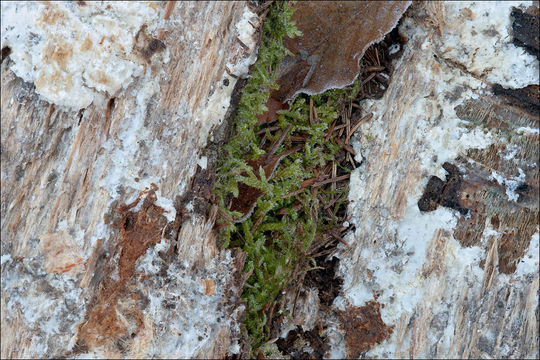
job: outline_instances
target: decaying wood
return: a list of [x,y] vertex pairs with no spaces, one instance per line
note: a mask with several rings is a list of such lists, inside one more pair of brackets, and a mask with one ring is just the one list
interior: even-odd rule
[[[372,347],[371,356],[402,358],[457,358],[504,357],[521,358],[538,356],[538,272],[525,275],[515,273],[517,264],[523,259],[538,227],[539,176],[536,162],[539,156],[538,103],[525,109],[527,101],[512,101],[491,91],[493,84],[486,83],[486,91],[454,106],[455,113],[472,132],[476,129],[493,135],[490,146],[480,149],[466,149],[448,163],[439,165],[447,170],[446,183],[439,179],[442,187],[432,189],[442,201],[421,213],[409,200],[420,198],[419,184],[426,184],[432,174],[421,171],[424,159],[419,155],[426,149],[439,147],[440,139],[430,138],[418,123],[425,118],[429,124],[428,129],[436,127],[441,118],[451,116],[442,112],[440,104],[450,104],[468,89],[456,87],[449,79],[447,91],[457,88],[455,95],[441,93],[441,82],[436,80],[440,75],[472,76],[433,49],[421,49],[424,41],[436,44],[444,25],[444,13],[428,13],[429,17],[418,17],[414,26],[434,25],[438,32],[431,31],[409,40],[402,58],[397,65],[387,92],[376,108],[380,111],[378,128],[385,141],[362,141],[362,148],[367,154],[361,172],[361,184],[367,186],[362,195],[351,195],[355,202],[351,207],[358,217],[353,246],[343,252],[341,270],[350,280],[345,285],[346,291],[364,282],[382,305],[395,306],[393,300],[381,295],[391,293],[407,279],[413,282],[416,290],[409,294],[410,300],[402,298],[396,301],[416,304],[411,308],[401,304],[399,321],[386,324],[394,326],[392,335],[379,345]],[[421,271],[411,278],[406,272],[416,250],[402,249],[404,239],[398,229],[405,220],[410,228],[407,236],[422,238],[428,210],[433,211],[438,206],[446,206],[456,212],[457,224],[450,229],[435,226],[433,233],[426,238],[428,248]],[[371,275],[377,268],[366,265],[366,259],[385,253],[384,262],[400,259],[390,273],[398,277],[389,288],[380,288]],[[457,276],[454,258],[459,257],[455,239],[465,250],[476,246],[483,250],[480,266],[484,273],[473,274],[473,267]],[[516,188],[516,199],[509,198],[507,187],[493,179],[494,172],[507,179],[517,178],[523,172],[522,184]],[[412,119],[407,115],[424,97],[428,99],[417,119]],[[361,134],[368,134],[376,127],[364,123]],[[532,132],[520,132],[519,128],[530,128]],[[422,13],[416,7],[411,15]],[[417,223],[410,216],[416,213]]]
[[[160,17],[168,19],[156,41],[150,39],[147,53],[153,78],[159,76],[159,90],[141,106],[137,104],[137,94],[143,90],[146,78],[137,79],[125,90],[104,105],[93,104],[78,112],[65,110],[41,100],[30,83],[25,83],[9,70],[11,60],[2,53],[1,129],[2,133],[1,155],[2,319],[1,358],[57,357],[96,353],[106,357],[223,357],[238,334],[235,329],[241,310],[238,306],[243,258],[241,254],[218,250],[212,233],[213,219],[195,215],[182,220],[179,206],[171,220],[159,201],[181,204],[181,198],[189,187],[202,148],[210,131],[223,117],[226,105],[212,111],[211,95],[227,87],[234,87],[234,80],[224,82],[225,68],[243,61],[253,50],[239,45],[235,26],[244,14],[247,4],[242,2],[170,2],[160,4]],[[164,51],[164,45],[171,57],[167,63],[156,63],[154,52]],[[140,263],[145,254],[152,251],[154,273]],[[135,144],[128,144],[131,128],[140,136]],[[130,173],[114,174],[117,167]],[[216,287],[209,292],[208,283]]]

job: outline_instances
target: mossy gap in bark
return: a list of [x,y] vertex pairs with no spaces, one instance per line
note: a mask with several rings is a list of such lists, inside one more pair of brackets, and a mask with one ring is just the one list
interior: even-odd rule
[[[272,90],[276,89],[275,79],[279,62],[290,52],[283,46],[283,37],[299,35],[291,19],[294,10],[291,3],[275,2],[267,15],[258,58],[251,70],[251,75],[244,88],[232,122],[230,140],[220,149],[214,199],[220,210],[220,218],[217,223],[223,247],[240,247],[246,254],[245,273],[250,275],[243,292],[246,309],[245,325],[253,351],[276,336],[278,327],[285,316],[290,316],[285,309],[282,295],[287,291],[298,291],[302,286],[305,276],[310,270],[336,266],[335,262],[328,262],[346,233],[352,229],[342,226],[346,219],[349,173],[359,165],[354,159],[354,149],[347,144],[358,122],[370,119],[360,115],[359,100],[369,97],[380,98],[389,80],[390,64],[386,45],[385,56],[376,45],[366,52],[364,63],[367,70],[348,88],[328,91],[316,96],[299,95],[287,110],[280,110],[276,121],[260,123],[260,115],[268,110],[265,105]],[[232,200],[245,199],[245,194],[252,194],[256,203],[247,213],[231,210]],[[279,157],[276,168],[267,165]],[[387,36],[393,43],[397,31]]]

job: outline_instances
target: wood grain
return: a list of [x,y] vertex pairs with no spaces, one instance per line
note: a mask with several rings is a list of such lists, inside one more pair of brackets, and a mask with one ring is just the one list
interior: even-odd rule
[[[125,289],[114,294],[118,299],[116,325],[132,329],[131,337],[113,336],[101,339],[102,327],[93,326],[95,341],[79,337],[78,328],[92,319],[87,314],[99,301],[100,290],[114,274],[119,256],[123,257],[120,232],[115,229],[113,220],[119,205],[128,203],[155,184],[157,197],[172,202],[186,192],[195,171],[199,152],[205,145],[209,132],[224,116],[226,107],[212,111],[211,94],[221,90],[225,66],[243,61],[249,54],[237,41],[235,24],[241,19],[247,4],[243,2],[209,2],[160,3],[160,16],[168,18],[159,37],[169,52],[170,60],[164,64],[159,56],[152,56],[146,66],[150,76],[137,79],[111,101],[91,105],[79,112],[67,111],[41,100],[34,90],[34,86],[19,79],[9,69],[11,59],[3,59],[1,103],[2,119],[1,169],[2,305],[2,358],[55,357],[97,352],[106,357],[140,356],[221,358],[232,340],[236,322],[239,288],[234,274],[243,266],[228,266],[232,255],[216,248],[211,222],[201,218],[190,219],[184,227],[178,214],[175,222],[167,221],[160,228],[163,233],[162,246],[180,244],[181,251],[166,258],[171,263],[161,265],[165,272],[145,275],[135,272],[125,283]],[[211,303],[207,303],[206,314],[213,314],[198,351],[184,352],[190,339],[174,338],[171,329],[181,323],[183,301],[194,301],[189,289],[172,279],[167,291],[175,292],[176,308],[159,308],[159,319],[149,305],[149,297],[158,295],[168,267],[180,264],[186,268],[185,278],[199,279],[201,271],[221,277]],[[159,90],[142,104],[138,103],[137,96],[157,76]],[[131,294],[141,294],[134,306],[138,316],[130,316],[125,307]],[[223,316],[223,327],[212,327],[216,317]],[[141,275],[162,279],[143,283]],[[157,323],[163,314],[170,319],[168,323]],[[225,306],[223,302],[224,289],[230,289]],[[130,143],[130,136],[136,136],[137,143]]]

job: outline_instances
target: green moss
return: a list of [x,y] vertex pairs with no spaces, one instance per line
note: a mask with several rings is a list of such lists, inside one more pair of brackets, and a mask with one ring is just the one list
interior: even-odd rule
[[[337,117],[340,102],[347,99],[355,90],[334,90],[312,97],[320,122],[314,125],[309,123],[309,103],[306,96],[299,96],[288,110],[279,112],[278,124],[282,130],[290,126],[289,136],[277,150],[278,154],[293,147],[289,137],[293,135],[301,135],[307,138],[302,149],[284,158],[271,180],[267,180],[262,169],[253,169],[245,163],[250,159],[256,159],[265,154],[265,150],[259,147],[260,140],[257,116],[267,110],[265,106],[271,90],[277,88],[275,81],[278,64],[289,52],[283,45],[284,36],[293,37],[300,34],[291,20],[293,9],[287,2],[276,2],[265,20],[263,41],[259,49],[258,61],[253,66],[251,75],[243,91],[233,123],[234,131],[228,143],[222,149],[215,191],[222,213],[226,215],[220,220],[223,225],[221,232],[226,247],[240,247],[247,254],[244,271],[252,273],[245,286],[243,293],[247,314],[245,323],[253,348],[257,348],[268,340],[267,327],[267,310],[278,297],[280,291],[290,284],[295,268],[299,263],[303,266],[299,271],[306,271],[309,264],[308,251],[317,235],[333,223],[322,226],[322,216],[318,213],[319,197],[312,194],[310,186],[295,196],[284,196],[299,189],[302,181],[315,176],[315,170],[322,167],[329,162],[341,147],[332,140],[325,142],[325,132]],[[236,224],[228,222],[227,218],[238,218],[239,214],[228,210],[226,206],[232,198],[238,196],[239,182],[261,190],[265,193],[258,200],[255,210],[247,220]],[[274,135],[267,134],[268,142],[274,142],[279,136],[279,131]],[[346,201],[346,194],[342,189],[340,201]],[[324,200],[330,194],[322,192],[319,196]]]

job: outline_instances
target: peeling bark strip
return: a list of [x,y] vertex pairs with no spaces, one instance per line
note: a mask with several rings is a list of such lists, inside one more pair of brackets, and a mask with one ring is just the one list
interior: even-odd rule
[[540,61],[540,15],[537,9],[536,11],[536,15],[527,13],[517,8],[513,8],[511,15],[514,20],[512,24],[514,43],[516,46],[520,46],[524,48],[532,55],[535,55]]
[[537,85],[530,85],[524,88],[516,89],[506,89],[498,84],[493,85],[493,91],[494,95],[498,95],[503,97],[509,105],[519,107],[527,111],[536,116],[540,115],[540,87]]
[[[108,257],[108,263],[104,267],[106,272],[93,275],[99,279],[95,283],[96,291],[85,321],[78,332],[77,348],[79,352],[94,348],[103,348],[109,353],[121,353],[125,351],[129,344],[144,328],[143,313],[149,301],[142,299],[136,288],[130,286],[135,282],[134,269],[135,264],[140,257],[145,254],[149,247],[161,241],[161,236],[168,221],[163,215],[164,209],[155,205],[157,187],[153,183],[151,188],[130,204],[123,204],[112,210],[114,219],[112,222],[113,232],[107,243],[119,242],[113,254]],[[130,211],[138,205],[142,201],[141,209],[137,211]],[[117,263],[113,260],[119,255]]]
[[454,165],[447,162],[442,165],[448,173],[445,183],[435,175],[430,178],[422,196],[418,202],[418,208],[422,211],[432,211],[436,209],[439,204],[446,207],[457,210],[463,215],[467,214],[468,210],[461,205],[458,193],[461,187],[462,177],[459,172],[459,169]]
[[[528,249],[532,236],[538,229],[539,222],[538,215],[539,208],[538,199],[540,195],[538,170],[535,164],[540,157],[538,128],[540,124],[538,117],[538,105],[530,106],[519,98],[512,98],[508,101],[508,94],[522,94],[538,99],[538,85],[531,85],[524,89],[505,90],[498,96],[469,101],[456,109],[457,115],[464,120],[483,126],[504,136],[497,137],[491,146],[482,150],[470,149],[465,156],[456,158],[458,163],[464,172],[460,197],[463,204],[473,212],[471,218],[461,217],[453,236],[465,246],[482,246],[487,250],[494,240],[482,245],[480,241],[483,232],[487,226],[503,235],[498,240],[498,263],[499,271],[506,274],[512,274]],[[522,111],[525,104],[527,112]]]

